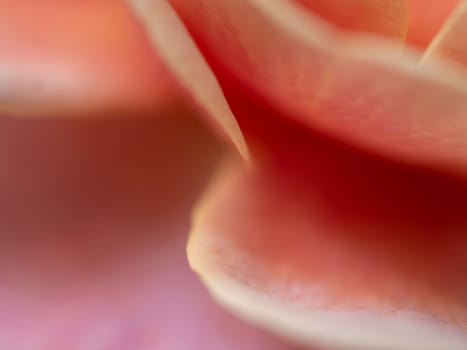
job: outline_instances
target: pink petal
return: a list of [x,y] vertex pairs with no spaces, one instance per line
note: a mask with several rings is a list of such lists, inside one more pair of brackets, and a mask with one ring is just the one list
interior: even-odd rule
[[425,61],[432,61],[433,58],[442,58],[450,60],[464,66],[467,66],[467,44],[465,40],[465,37],[467,33],[467,5],[465,2],[461,2],[445,23],[438,34],[432,41],[425,54]]
[[174,6],[192,33],[222,83],[229,79],[238,85],[237,94],[254,94],[283,113],[288,119],[299,123],[306,128],[320,130],[361,148],[406,161],[464,172],[467,165],[467,122],[465,116],[467,109],[467,87],[464,72],[459,72],[451,67],[435,69],[418,65],[419,57],[409,52],[404,56],[386,41],[357,36],[331,29],[290,1],[245,0],[239,1],[171,0]]
[[185,254],[185,234],[188,229],[189,213],[192,203],[222,150],[204,129],[186,118],[145,118],[136,114],[134,119],[114,115],[115,119],[73,120],[58,118],[49,120],[1,119],[0,124],[0,194],[0,236],[0,348],[11,350],[47,350],[56,349],[79,350],[176,350],[221,349],[284,350],[293,348],[230,317],[213,304],[188,269]]
[[422,48],[426,48],[439,31],[459,2],[459,0],[433,0],[429,1],[423,0],[407,0],[409,15],[409,26],[407,36],[407,42],[412,45]]
[[408,18],[408,12],[405,0],[342,0],[338,1],[320,0],[294,0],[303,5],[313,13],[318,15],[327,21],[343,29],[370,33],[384,36],[396,39],[402,39],[406,37]]
[[199,274],[217,300],[234,312],[264,327],[304,343],[356,349],[461,350],[467,343],[467,256],[465,252],[467,224],[466,205],[467,183],[437,174],[396,164],[360,153],[320,137],[280,123],[265,131],[259,122],[251,131],[267,134],[259,146],[258,163],[251,169],[234,162],[222,168],[196,208],[188,252],[191,265]]

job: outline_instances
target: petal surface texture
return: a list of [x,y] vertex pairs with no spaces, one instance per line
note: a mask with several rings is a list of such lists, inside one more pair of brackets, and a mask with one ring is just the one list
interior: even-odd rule
[[100,1],[88,0],[78,2],[53,0],[41,0],[32,2],[27,0],[10,1],[0,0],[0,113],[19,115],[31,115],[32,110],[37,114],[52,114],[51,110],[100,110],[108,108],[116,109],[129,105],[142,109],[173,102],[177,92],[170,76],[156,55],[137,20],[132,14],[124,1],[104,0]]
[[305,6],[309,11],[320,16],[324,19],[343,29],[351,30],[375,34],[397,39],[404,39],[406,35],[408,23],[408,8],[405,0],[399,0],[395,1],[387,0],[347,0],[337,1],[315,0],[297,0],[297,2]]
[[249,91],[258,95],[283,113],[290,120],[297,121],[307,128],[320,130],[362,148],[407,161],[441,167],[448,167],[465,172],[467,167],[467,121],[465,117],[467,105],[467,89],[465,73],[450,67],[435,69],[418,64],[420,57],[409,50],[402,55],[400,48],[384,39],[359,35],[333,28],[307,12],[295,2],[283,0],[269,1],[265,0],[219,1],[196,0],[192,1],[170,0],[188,27],[219,78],[228,76],[242,85],[242,91]]

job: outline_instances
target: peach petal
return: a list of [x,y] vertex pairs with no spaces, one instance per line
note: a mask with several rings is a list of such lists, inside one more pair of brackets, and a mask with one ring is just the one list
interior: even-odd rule
[[319,15],[324,19],[341,28],[351,30],[370,33],[384,36],[396,39],[405,39],[408,22],[408,14],[406,0],[343,0],[339,1],[319,0],[294,0],[303,5],[313,13]]
[[178,98],[176,85],[154,52],[141,27],[124,2],[119,0],[92,0],[78,1],[42,0],[36,1],[20,0],[16,1],[0,0],[0,112],[12,115],[24,115],[53,114],[52,110],[78,110],[83,111],[100,110],[108,108],[117,109],[131,105],[132,108],[149,109],[156,105],[170,105]]
[[467,342],[467,285],[464,277],[467,272],[467,257],[465,253],[467,222],[465,213],[466,183],[369,158],[288,129],[296,152],[276,150],[254,168],[245,169],[244,165],[233,161],[222,168],[204,195],[195,212],[188,251],[191,266],[200,276],[216,299],[233,312],[254,323],[302,343],[349,349],[462,350]]
[[194,36],[220,80],[228,76],[244,87],[236,93],[255,94],[304,127],[320,130],[366,150],[410,162],[465,172],[467,165],[467,120],[465,116],[467,108],[467,81],[465,72],[445,66],[434,69],[419,65],[420,57],[410,51],[403,55],[385,40],[353,35],[330,28],[290,1],[246,0],[240,1],[172,0],[174,6]]
[[420,0],[407,0],[409,16],[409,23],[407,37],[407,43],[422,49],[426,48],[439,31],[459,2],[461,0],[434,0],[430,1]]
[[164,0],[129,0],[135,11],[141,18],[157,52],[159,53],[173,73],[196,101],[207,111],[209,116],[225,131],[244,158],[248,158],[248,149],[240,129],[230,109],[216,78],[185,27],[168,1]]
[[97,118],[93,120],[59,118],[47,119],[0,118],[0,238],[0,348],[7,350],[197,350],[201,349],[212,350],[298,350],[258,330],[243,324],[223,311],[213,303],[188,268],[185,255],[186,234],[192,203],[206,181],[222,149],[207,131],[187,117],[155,118],[149,113],[133,118]]
[[450,60],[463,66],[467,66],[467,45],[465,40],[467,33],[467,1],[460,1],[458,5],[439,32],[433,39],[425,53],[425,62],[430,61],[434,58],[442,58]]

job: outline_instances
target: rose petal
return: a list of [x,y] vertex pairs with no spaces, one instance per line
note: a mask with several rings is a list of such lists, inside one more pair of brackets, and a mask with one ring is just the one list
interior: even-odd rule
[[338,1],[320,0],[294,0],[303,5],[313,13],[319,15],[324,19],[341,28],[351,30],[376,34],[397,39],[404,39],[406,35],[408,19],[407,5],[405,0],[342,0]]
[[236,93],[255,93],[283,112],[289,120],[294,120],[311,129],[318,129],[362,148],[400,159],[426,165],[451,168],[465,173],[467,162],[467,122],[465,115],[467,108],[467,85],[462,72],[418,66],[419,58],[408,53],[404,55],[384,41],[372,40],[358,36],[350,36],[328,28],[289,1],[279,0],[272,2],[267,0],[219,1],[196,0],[192,1],[171,0],[194,36],[222,82],[227,75],[241,86]]
[[286,350],[296,349],[238,321],[219,309],[205,293],[188,268],[185,255],[185,239],[192,202],[206,181],[221,150],[217,142],[202,128],[185,117],[161,118],[147,118],[143,116],[125,120],[100,118],[94,121],[65,119],[35,120],[0,118],[0,125],[0,237],[0,348],[11,350],[144,350],[217,349]]
[[[243,97],[230,102],[251,145],[255,167],[247,170],[235,163],[219,173],[197,207],[188,252],[192,266],[197,270],[216,296],[234,311],[264,326],[308,343],[334,344],[357,349],[451,349],[463,349],[467,335],[467,283],[464,277],[467,272],[467,256],[464,251],[467,227],[467,181],[393,162],[361,152],[286,121],[265,105],[256,100]],[[251,112],[263,119],[249,118]],[[260,305],[260,311],[250,305]]]
[[432,41],[425,54],[425,61],[431,61],[432,58],[446,58],[467,67],[467,44],[465,41],[465,37],[467,33],[467,3],[462,1],[448,19],[437,35]]
[[459,0],[434,0],[430,1],[420,0],[407,0],[409,15],[409,24],[407,36],[407,42],[412,45],[416,46],[423,49],[427,47],[432,40],[436,35],[459,2]]
[[467,286],[465,278],[467,271],[467,258],[465,251],[467,225],[466,212],[467,185],[451,179],[369,158],[287,128],[294,147],[286,152],[277,147],[269,157],[251,170],[233,162],[221,170],[197,207],[188,252],[190,262],[218,301],[237,314],[255,323],[306,344],[317,344],[355,349],[462,350],[467,342]]
[[156,50],[170,67],[173,74],[178,78],[180,82],[200,105],[207,111],[212,120],[216,121],[227,134],[242,155],[248,159],[248,149],[240,129],[229,107],[216,78],[191,38],[187,30],[170,4],[165,0],[128,0],[145,25]]
[[134,108],[148,109],[153,106],[173,103],[176,94],[175,85],[160,61],[155,55],[140,26],[123,1],[106,0],[98,1],[89,0],[76,2],[72,1],[46,0],[36,1],[20,0],[16,1],[0,0],[0,112],[18,115],[52,114],[50,110],[90,110],[110,108],[117,109],[130,105]]

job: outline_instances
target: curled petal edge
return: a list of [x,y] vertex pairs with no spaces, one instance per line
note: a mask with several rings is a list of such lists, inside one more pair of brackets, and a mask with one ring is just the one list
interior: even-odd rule
[[[219,303],[238,316],[254,324],[265,328],[300,344],[311,345],[335,346],[341,348],[411,350],[463,350],[467,341],[465,332],[450,323],[439,322],[421,313],[409,310],[386,314],[364,309],[352,310],[345,310],[308,307],[288,302],[258,288],[257,281],[251,280],[248,276],[250,269],[256,270],[256,263],[246,256],[233,245],[228,235],[233,235],[232,225],[243,227],[254,227],[252,233],[261,228],[255,227],[248,216],[252,215],[254,220],[264,210],[249,205],[249,198],[252,194],[251,189],[236,186],[238,179],[242,185],[253,186],[263,178],[257,179],[254,167],[246,167],[238,161],[229,159],[224,163],[195,208],[189,242],[187,248],[188,260],[193,270],[197,273],[212,295]],[[243,215],[231,208],[232,195],[241,199],[242,207],[250,214]],[[225,220],[225,215],[237,218],[238,221]],[[266,242],[261,241],[258,246],[265,248]],[[277,203],[277,198],[273,197],[268,200]],[[275,273],[274,270],[259,273]]]

